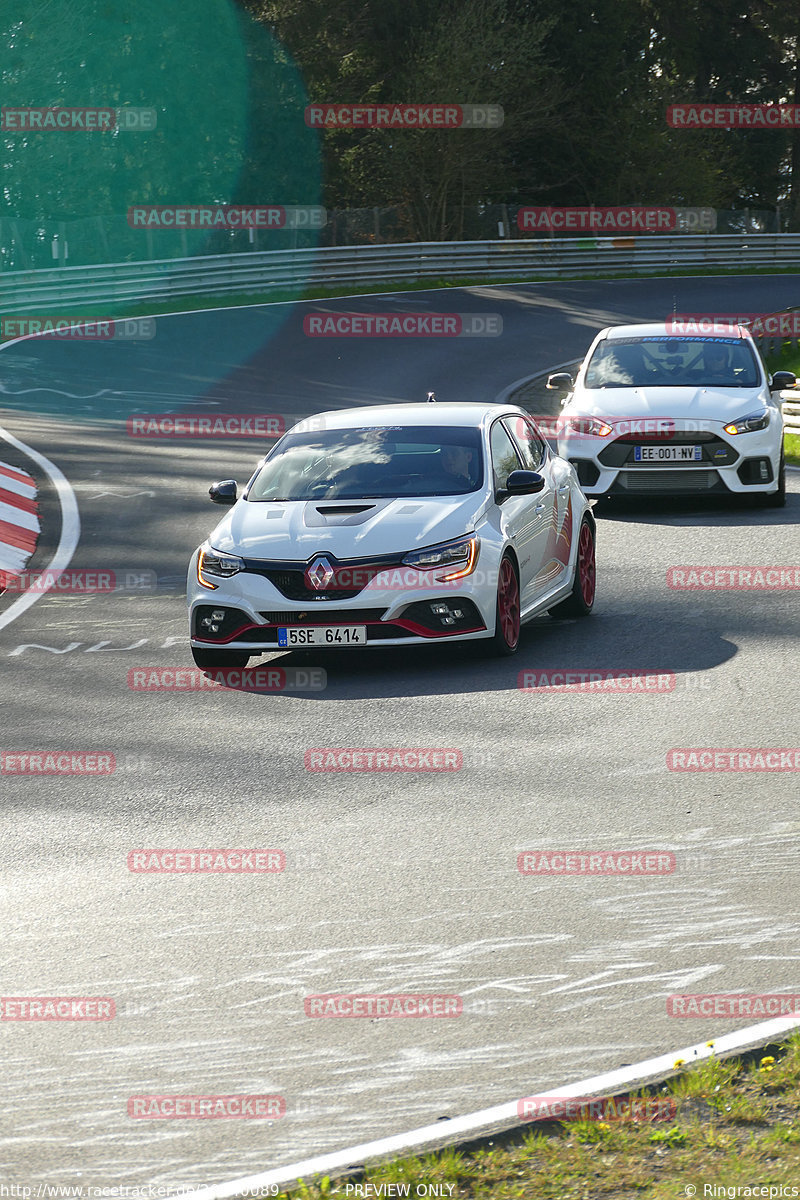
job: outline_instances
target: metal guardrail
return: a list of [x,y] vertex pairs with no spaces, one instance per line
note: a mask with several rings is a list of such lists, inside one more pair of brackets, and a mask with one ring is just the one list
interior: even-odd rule
[[288,250],[51,269],[0,274],[0,308],[7,314],[51,312],[73,305],[98,305],[186,297],[195,295],[266,294],[311,286],[334,287],[356,284],[484,277],[495,279],[563,279],[584,275],[669,275],[687,268],[761,269],[800,265],[800,234],[707,235],[685,234],[629,238],[594,238],[399,244]]
[[781,392],[783,398],[782,411],[784,419],[784,425],[785,431],[794,434],[800,434],[800,399],[793,397],[793,392]]
[[[247,295],[364,283],[409,282],[430,279],[464,279],[473,277],[557,279],[588,275],[670,275],[688,267],[752,269],[800,265],[800,234],[701,235],[686,234],[628,238],[593,238],[499,241],[412,243],[274,251],[0,273],[0,310],[6,315],[68,316],[71,307],[178,299],[193,296]],[[786,392],[783,408],[786,429],[800,434],[800,399]],[[785,338],[767,334],[758,339],[764,354],[778,348]]]

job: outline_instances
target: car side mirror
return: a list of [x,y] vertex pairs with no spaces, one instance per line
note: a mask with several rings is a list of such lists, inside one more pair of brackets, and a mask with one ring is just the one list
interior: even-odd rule
[[209,495],[213,503],[229,505],[237,502],[237,482],[231,479],[215,483],[209,489]]
[[797,383],[797,378],[793,372],[789,371],[778,371],[773,374],[770,384],[770,391],[776,391],[795,388]]
[[566,394],[573,390],[574,386],[574,381],[571,375],[565,372],[560,372],[549,375],[546,386],[547,390],[554,390],[562,394]]
[[521,469],[513,470],[508,476],[505,487],[497,490],[496,497],[496,502],[500,503],[511,495],[531,495],[540,493],[545,487],[545,478],[537,472]]

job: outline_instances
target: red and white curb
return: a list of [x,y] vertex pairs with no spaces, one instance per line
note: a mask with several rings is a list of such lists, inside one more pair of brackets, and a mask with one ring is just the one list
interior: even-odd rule
[[[36,490],[33,480],[27,473],[4,464],[0,469],[0,570],[6,569],[18,574],[23,569],[34,548],[40,532],[40,526],[35,502]],[[45,473],[55,489],[61,508],[61,532],[57,548],[45,571],[53,573],[54,578],[69,565],[80,538],[80,521],[76,497],[71,485],[59,468],[43,455],[18,439],[7,430],[0,426],[0,438],[23,453]],[[0,616],[0,630],[8,625],[47,593],[47,587],[22,593]]]
[[5,574],[20,575],[35,548],[41,528],[38,516],[37,493],[34,477],[0,460],[0,589]]
[[[296,1184],[299,1180],[328,1175],[382,1160],[429,1152],[459,1140],[464,1141],[510,1128],[519,1123],[518,1100],[445,1121],[441,1121],[402,1134],[384,1138],[201,1189],[185,1194],[183,1200],[228,1200],[246,1193],[268,1195],[270,1186]],[[689,1065],[714,1055],[718,1057],[758,1047],[780,1039],[782,1035],[800,1027],[800,1021],[795,1016],[771,1020],[703,1043],[690,1046],[601,1075],[555,1089],[548,1087],[541,1092],[549,1098],[582,1098],[614,1095],[651,1085],[674,1074],[678,1060]]]

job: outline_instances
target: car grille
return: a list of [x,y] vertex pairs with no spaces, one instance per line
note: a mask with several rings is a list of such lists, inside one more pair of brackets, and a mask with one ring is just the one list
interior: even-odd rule
[[692,471],[664,469],[659,469],[648,472],[640,471],[621,471],[611,491],[641,494],[670,493],[705,493],[716,490],[727,490],[721,481],[717,471],[696,469]]
[[333,610],[322,604],[312,611],[273,611],[261,612],[260,616],[271,625],[283,626],[294,625],[342,624],[363,624],[381,621],[386,610],[374,608],[367,609]]
[[345,600],[355,598],[380,572],[391,570],[399,565],[399,559],[392,561],[374,561],[335,562],[332,556],[328,555],[333,569],[333,575],[326,588],[322,592],[306,585],[306,563],[302,567],[245,561],[245,571],[266,578],[286,598],[294,601]]
[[660,437],[654,438],[646,433],[639,434],[631,433],[626,433],[615,439],[615,442],[633,444],[663,444],[667,443],[675,445],[688,444],[695,444],[718,440],[717,435],[710,431],[691,431],[671,430]]
[[[623,467],[634,470],[661,469],[662,464],[653,461],[639,462],[634,460],[634,446],[655,447],[690,445],[703,445],[703,462],[707,463],[711,462],[719,466],[728,466],[737,461],[739,456],[736,450],[728,443],[713,434],[705,432],[691,433],[679,432],[661,440],[644,437],[625,436],[604,447],[598,455],[598,460],[605,466],[611,468]],[[694,460],[680,462],[669,462],[669,469],[681,470],[698,466]]]
[[238,643],[248,643],[273,645],[277,646],[277,629],[263,626],[255,626],[241,632],[234,640]]

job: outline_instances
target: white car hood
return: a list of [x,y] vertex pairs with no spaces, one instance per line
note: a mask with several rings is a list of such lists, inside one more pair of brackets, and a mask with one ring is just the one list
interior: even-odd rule
[[[318,552],[328,552],[339,560],[394,555],[453,539],[473,531],[488,501],[482,491],[465,496],[426,498],[407,497],[391,500],[255,502],[240,499],[207,539],[215,549],[250,559],[305,562]],[[354,508],[365,506],[366,512],[325,514],[325,510]]]
[[761,388],[677,387],[626,387],[595,389],[578,389],[562,410],[564,415],[581,414],[624,419],[628,417],[670,417],[674,419],[700,419],[714,421],[723,424],[762,408],[764,400]]

